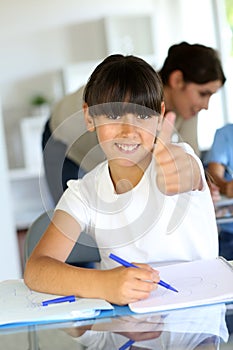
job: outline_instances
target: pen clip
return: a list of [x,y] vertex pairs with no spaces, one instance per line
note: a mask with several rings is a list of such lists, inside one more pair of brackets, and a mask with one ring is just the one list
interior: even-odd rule
[[68,302],[75,302],[76,299],[74,295],[70,295],[68,296],[58,297],[58,298],[46,300],[41,302],[42,306],[47,306],[51,304],[54,304]]

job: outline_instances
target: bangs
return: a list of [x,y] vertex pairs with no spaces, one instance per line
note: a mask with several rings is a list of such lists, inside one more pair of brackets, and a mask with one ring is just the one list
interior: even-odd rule
[[111,102],[107,103],[104,103],[96,105],[89,107],[89,114],[93,117],[102,115],[111,116],[122,116],[126,114],[154,116],[160,115],[160,113],[152,109],[145,106],[129,102]]
[[139,58],[132,56],[113,55],[105,59],[95,70],[90,77],[84,92],[84,100],[87,104],[89,108],[89,112],[91,116],[108,115],[122,115],[126,113],[156,115],[161,114],[161,103],[163,100],[163,88],[161,80],[156,71],[146,62]]

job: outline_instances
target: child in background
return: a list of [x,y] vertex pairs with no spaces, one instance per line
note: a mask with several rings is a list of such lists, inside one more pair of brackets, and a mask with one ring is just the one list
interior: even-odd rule
[[[67,189],[58,203],[51,223],[26,264],[24,279],[29,288],[39,291],[63,295],[73,294],[82,297],[100,298],[121,305],[147,298],[160,280],[158,272],[150,267],[149,262],[185,261],[217,257],[218,252],[216,223],[213,205],[200,161],[188,145],[171,144],[169,138],[173,128],[174,118],[173,112],[167,114],[159,138],[157,135],[161,128],[165,109],[163,98],[163,88],[160,78],[153,68],[142,59],[133,56],[111,55],[99,64],[90,77],[84,92],[84,114],[87,127],[90,132],[96,131],[100,144],[108,160],[100,164],[81,179],[69,181]],[[101,257],[100,269],[90,269],[71,266],[65,263],[82,230],[93,236],[99,248]],[[110,252],[137,264],[138,269],[119,266],[108,257]],[[178,207],[178,215],[172,215]]]
[[[227,124],[220,128],[216,130],[213,143],[210,149],[207,153],[205,158],[204,163],[207,167],[207,171],[213,179],[220,190],[220,193],[226,196],[226,197],[233,198],[233,123]],[[219,254],[229,260],[233,260],[233,221],[228,223],[223,223],[219,225]]]

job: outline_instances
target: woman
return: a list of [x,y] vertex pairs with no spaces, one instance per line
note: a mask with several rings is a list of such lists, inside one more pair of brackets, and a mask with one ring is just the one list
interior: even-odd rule
[[179,141],[184,141],[190,144],[198,156],[199,152],[197,137],[197,114],[203,109],[208,109],[210,97],[220,89],[224,84],[226,80],[217,51],[212,48],[199,44],[189,44],[186,42],[180,42],[182,43],[171,46],[168,51],[168,55],[160,71],[160,75],[163,82],[166,111],[171,110],[176,113],[176,122],[175,126]]

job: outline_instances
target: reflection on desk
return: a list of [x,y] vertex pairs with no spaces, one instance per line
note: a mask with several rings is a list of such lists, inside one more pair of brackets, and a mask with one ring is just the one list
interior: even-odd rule
[[[226,316],[233,318],[233,303],[228,305],[222,304],[171,311],[166,313],[133,314],[116,317],[98,319],[45,325],[39,325],[32,328],[37,331],[40,344],[40,350],[65,350],[63,349],[76,350],[84,349],[93,350],[118,350],[131,339],[135,348],[148,349],[180,350],[215,349],[233,349],[232,329],[227,330]],[[21,335],[29,330],[26,326],[19,328],[0,329],[0,345],[4,344],[4,350],[8,350],[6,339],[16,341],[17,336]],[[47,338],[50,337],[50,343],[43,347],[43,339]],[[22,347],[17,341],[17,350],[22,350],[26,348],[24,343]],[[62,338],[62,342],[57,340]]]
[[120,349],[130,339],[134,341],[134,347],[145,349],[186,349],[196,349],[201,345],[203,350],[206,344],[214,346],[213,349],[217,349],[220,343],[227,343],[229,339],[229,333],[226,325],[225,318],[226,308],[224,304],[214,305],[214,306],[194,308],[173,311],[168,313],[158,313],[143,315],[136,315],[113,319],[108,322],[96,323],[92,325],[90,330],[80,327],[76,331],[76,335],[81,335],[76,340],[88,350],[94,349]]

